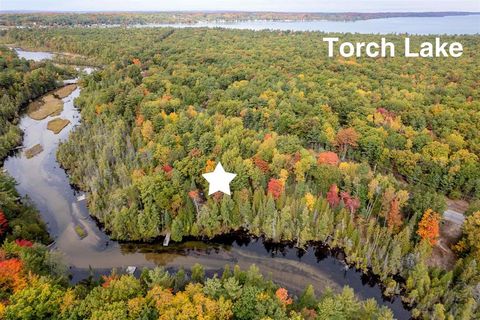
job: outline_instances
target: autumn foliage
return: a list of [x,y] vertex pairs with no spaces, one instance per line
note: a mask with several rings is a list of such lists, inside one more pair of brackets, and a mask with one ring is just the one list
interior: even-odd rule
[[141,127],[143,123],[145,120],[144,116],[140,114],[136,117],[135,122],[136,126]]
[[258,157],[256,157],[253,159],[255,166],[256,166],[263,172],[265,173],[269,171],[269,163],[264,160]]
[[214,171],[214,170],[216,166],[216,162],[213,160],[209,160],[211,159],[207,160],[206,165],[204,172],[206,172],[206,173]]
[[463,236],[461,240],[457,244],[454,249],[461,254],[464,254],[469,252],[475,257],[477,261],[480,261],[480,211],[476,211],[465,220],[463,227]]
[[390,205],[390,209],[387,215],[387,222],[388,228],[390,231],[394,231],[398,229],[402,224],[402,216],[400,211],[399,198],[395,198],[391,201]]
[[112,281],[117,280],[119,279],[118,275],[114,274],[110,274],[112,275],[102,275],[102,281],[103,279],[102,287],[107,288],[109,287],[112,282]]
[[197,190],[192,190],[190,191],[189,191],[188,195],[192,200],[197,201],[200,199],[199,195],[199,191]]
[[332,185],[331,185],[329,190],[327,193],[327,200],[331,208],[333,208],[339,205],[340,201],[339,194],[338,196],[339,191],[337,186],[334,184]]
[[271,178],[268,184],[268,193],[272,195],[274,199],[278,199],[281,195],[283,191],[283,183],[280,181],[282,180]]
[[440,218],[439,214],[428,208],[423,215],[421,220],[418,225],[418,229],[417,233],[422,239],[427,241],[431,245],[435,245],[439,236],[439,226]]
[[341,195],[342,202],[343,200],[345,206],[349,211],[352,214],[356,212],[360,206],[360,201],[357,197],[353,197],[349,194],[346,192],[341,192],[340,197]]
[[25,239],[16,239],[15,242],[18,246],[23,247],[31,247],[33,246],[33,242],[30,241]]
[[309,211],[313,211],[315,204],[316,200],[314,196],[310,193],[309,192],[305,194],[305,199],[306,207],[307,207]]
[[339,161],[340,161],[338,155],[334,152],[329,151],[319,152],[317,160],[318,164],[323,164],[334,165],[334,166],[338,165]]
[[354,128],[345,128],[347,129],[342,129],[338,131],[335,142],[342,152],[344,158],[347,151],[348,147],[355,147],[358,145],[357,142],[359,138],[359,135]]
[[153,136],[154,131],[152,123],[150,120],[147,120],[143,122],[142,126],[141,131],[143,138],[147,140],[151,140]]
[[166,164],[162,166],[162,170],[166,173],[170,173],[173,169],[173,167],[168,164]]
[[357,143],[359,136],[355,129],[353,128],[344,128],[346,129],[341,129],[337,134],[336,141],[337,145],[342,146],[342,145],[357,146]]
[[170,290],[159,287],[154,287],[149,294],[153,297],[154,302],[158,311],[161,315],[158,319],[229,319],[233,317],[231,302],[223,302],[223,300],[217,301],[207,296],[203,293],[201,285],[197,284],[188,284],[184,291],[174,293]]
[[275,294],[276,296],[284,306],[289,305],[293,302],[291,298],[288,296],[288,292],[287,289],[283,288],[278,288]]
[[0,236],[4,234],[6,231],[8,227],[8,221],[4,213],[0,210]]
[[12,291],[15,292],[24,288],[26,284],[26,280],[22,273],[23,271],[23,265],[22,261],[16,258],[0,261],[0,293],[4,293]]

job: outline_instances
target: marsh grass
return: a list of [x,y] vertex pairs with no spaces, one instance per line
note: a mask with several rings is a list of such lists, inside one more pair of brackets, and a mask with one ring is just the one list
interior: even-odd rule
[[66,119],[57,118],[48,122],[47,127],[47,129],[51,131],[55,134],[57,134],[61,132],[69,123],[70,125],[70,121]]
[[77,87],[75,84],[70,84],[57,89],[50,93],[45,95],[38,99],[30,103],[27,108],[27,112],[30,118],[37,120],[42,120],[50,116],[56,116],[60,115],[63,110],[63,103],[62,99],[70,95]]
[[43,151],[43,146],[39,144],[37,144],[32,147],[26,150],[25,151],[25,156],[29,159],[37,155]]
[[87,235],[87,233],[84,228],[80,225],[76,225],[74,228],[75,231],[78,236],[82,239],[86,237]]

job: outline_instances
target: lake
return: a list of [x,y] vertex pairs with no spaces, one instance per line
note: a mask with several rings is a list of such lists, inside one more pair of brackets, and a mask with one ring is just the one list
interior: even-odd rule
[[347,33],[361,33],[380,34],[401,33],[416,34],[420,35],[441,34],[455,35],[456,34],[480,34],[480,15],[466,15],[464,16],[426,17],[405,17],[376,19],[352,21],[329,21],[325,20],[313,21],[265,21],[261,20],[249,21],[227,22],[202,22],[191,24],[158,24],[138,25],[135,27],[173,27],[177,28],[196,27],[222,28],[237,29],[265,30],[315,31]]

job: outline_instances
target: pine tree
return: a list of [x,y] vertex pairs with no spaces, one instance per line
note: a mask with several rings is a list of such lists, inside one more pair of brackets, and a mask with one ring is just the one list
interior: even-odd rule
[[204,283],[205,273],[204,269],[200,264],[196,263],[192,266],[191,270],[192,274],[191,276],[192,282],[200,283]]
[[310,283],[305,289],[301,295],[299,299],[298,304],[299,309],[307,308],[310,309],[314,309],[316,306],[317,302],[317,298],[316,298],[313,286]]

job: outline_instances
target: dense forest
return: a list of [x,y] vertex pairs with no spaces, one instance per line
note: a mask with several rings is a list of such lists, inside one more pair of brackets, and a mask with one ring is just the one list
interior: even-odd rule
[[[201,29],[58,29],[36,30],[20,29],[7,31],[4,41],[32,47],[77,53],[97,60],[104,68],[82,80],[82,94],[75,102],[82,112],[82,124],[60,148],[58,159],[69,172],[72,182],[87,192],[90,211],[116,239],[148,241],[170,232],[176,242],[189,235],[208,237],[241,229],[279,241],[293,241],[300,247],[311,241],[321,241],[344,250],[349,263],[364,271],[372,271],[385,283],[385,294],[402,293],[404,301],[413,307],[413,317],[429,319],[470,319],[479,317],[480,245],[476,235],[480,227],[480,213],[473,211],[465,223],[463,237],[457,247],[459,258],[452,271],[429,267],[428,258],[438,239],[441,215],[445,208],[444,196],[474,200],[480,196],[480,146],[479,37],[462,36],[465,53],[460,59],[327,59],[321,33],[263,32]],[[231,184],[232,196],[217,194],[207,197],[207,184],[200,174],[212,171],[218,161],[229,171],[239,174]],[[361,35],[363,41],[379,40],[377,35]],[[401,36],[390,36],[401,47]],[[412,37],[417,44],[429,37]],[[344,35],[343,40],[351,41],[354,35]]]
[[342,21],[351,21],[400,17],[433,17],[454,16],[472,14],[467,12],[372,12],[368,13],[362,12],[308,13],[274,12],[156,12],[94,13],[90,12],[81,14],[77,13],[32,13],[28,14],[22,13],[6,13],[0,14],[0,26],[87,26],[110,25],[135,25],[181,23],[189,23],[223,21],[227,22],[261,20],[274,21],[312,21],[319,20]]
[[[385,307],[378,307],[374,300],[360,301],[355,297],[352,289],[345,287],[341,293],[327,291],[317,298],[312,286],[308,286],[299,297],[289,294],[287,289],[279,287],[262,276],[253,264],[247,271],[241,271],[237,265],[231,271],[228,265],[220,276],[206,277],[203,268],[197,264],[188,272],[182,269],[173,274],[161,267],[143,270],[138,279],[130,275],[121,275],[113,271],[111,275],[96,279],[92,276],[75,285],[69,285],[67,269],[59,253],[48,249],[45,245],[51,241],[46,231],[45,225],[38,217],[38,212],[16,192],[14,180],[0,171],[0,239],[2,243],[0,250],[0,319],[192,319],[316,319],[364,317],[371,319],[394,319],[391,311]],[[0,107],[2,126],[20,132],[16,125],[20,110],[26,102],[58,86],[63,76],[72,76],[71,72],[46,63],[36,63],[18,58],[12,50],[2,46],[0,54],[1,67],[0,71],[2,96]],[[6,153],[19,143],[18,138],[3,135],[2,155]]]
[[[345,287],[341,293],[327,291],[317,298],[312,286],[308,286],[300,296],[293,296],[284,288],[279,287],[262,276],[254,265],[244,272],[237,265],[232,271],[228,265],[220,276],[206,277],[203,268],[197,264],[188,273],[181,269],[176,274],[159,267],[152,269],[144,269],[138,279],[130,275],[117,274],[115,270],[108,276],[97,279],[92,276],[75,285],[70,285],[66,266],[62,262],[61,254],[48,249],[45,245],[51,242],[44,223],[39,219],[38,213],[26,199],[21,199],[15,188],[15,181],[2,171],[0,175],[0,239],[3,243],[0,248],[0,319],[217,319],[301,319],[362,317],[372,319],[393,319],[392,311],[385,307],[378,307],[374,300],[358,301],[351,288]],[[2,66],[0,75],[2,95],[1,112],[2,128],[20,132],[16,124],[20,112],[25,103],[58,86],[63,76],[73,76],[70,72],[47,63],[37,63],[18,58],[12,50],[2,46],[0,56]],[[2,155],[6,154],[21,140],[19,134],[13,137],[3,134]]]

